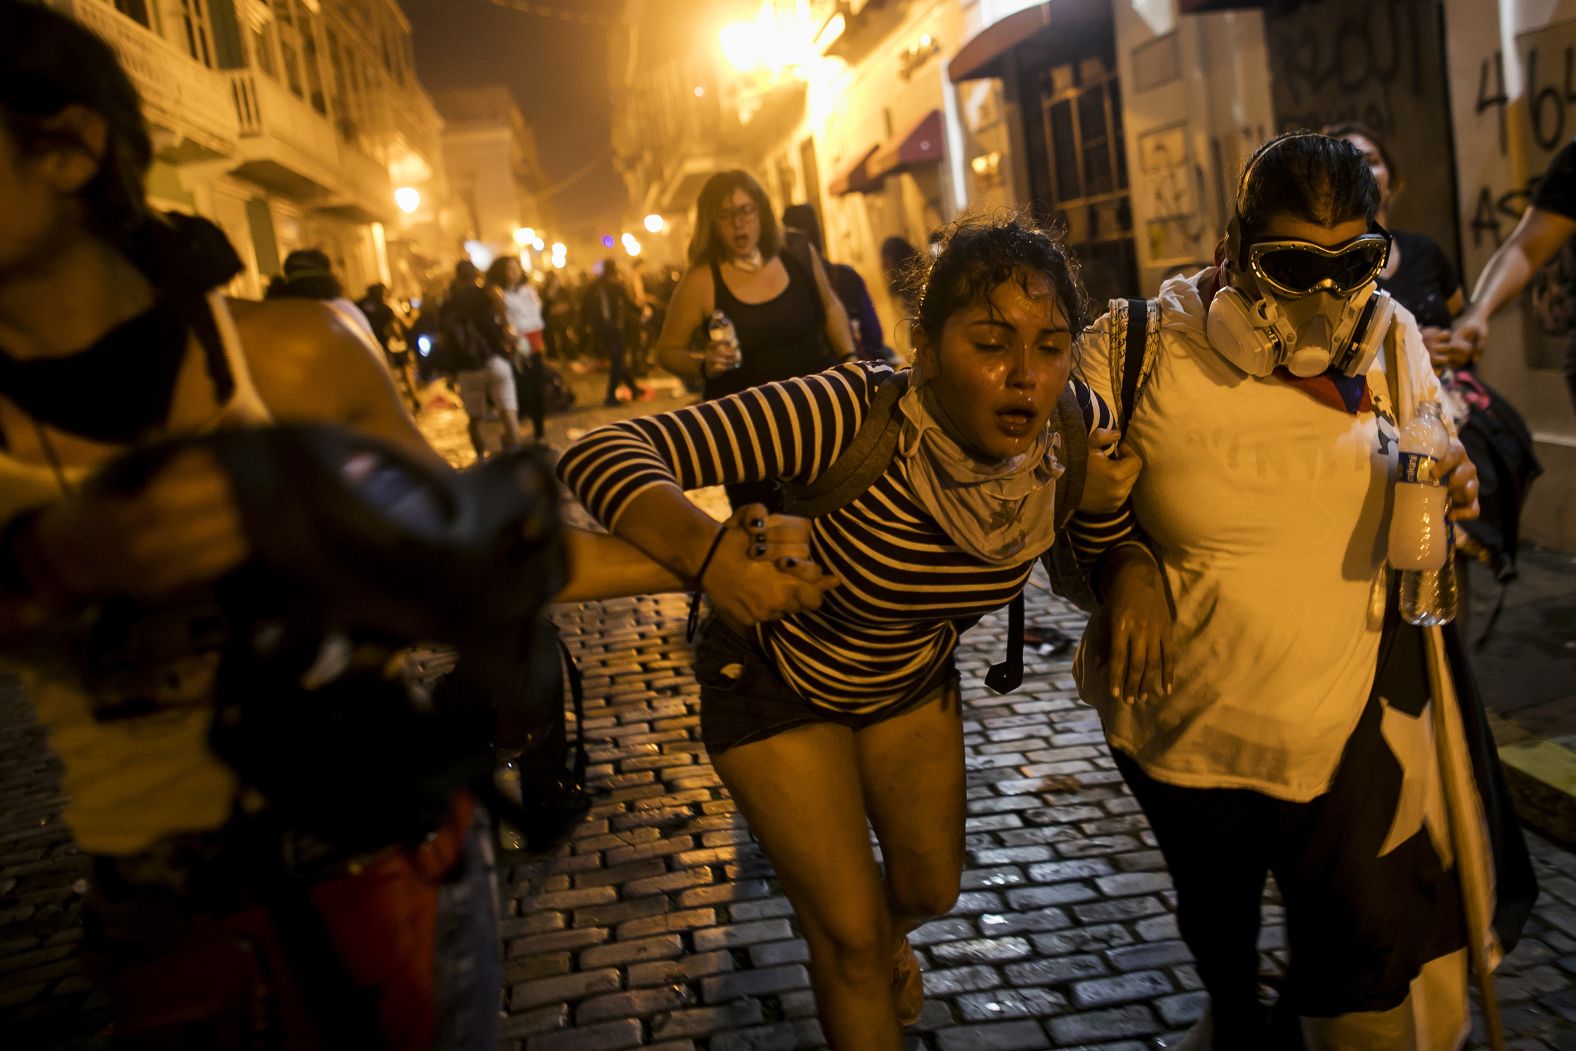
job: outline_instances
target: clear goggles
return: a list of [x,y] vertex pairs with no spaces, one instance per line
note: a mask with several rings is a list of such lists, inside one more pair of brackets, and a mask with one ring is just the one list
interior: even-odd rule
[[1363,234],[1338,246],[1328,247],[1301,240],[1275,240],[1252,243],[1247,250],[1247,268],[1265,290],[1292,299],[1326,291],[1338,296],[1348,296],[1377,279],[1387,261],[1390,245],[1389,234],[1381,230]]

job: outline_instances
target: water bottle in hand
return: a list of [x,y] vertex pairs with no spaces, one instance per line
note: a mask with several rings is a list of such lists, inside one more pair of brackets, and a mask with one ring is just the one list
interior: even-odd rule
[[709,340],[713,343],[728,344],[731,348],[731,355],[726,363],[715,368],[708,368],[707,371],[713,373],[737,369],[742,363],[742,352],[732,321],[720,311],[713,310],[707,321],[707,331]]
[[[1455,595],[1447,492],[1439,465],[1449,450],[1449,438],[1438,402],[1421,402],[1413,419],[1402,429],[1399,442],[1399,458],[1388,541],[1389,564],[1401,573],[1401,615],[1411,624],[1439,624],[1455,616]],[[1449,587],[1440,574],[1450,573]]]

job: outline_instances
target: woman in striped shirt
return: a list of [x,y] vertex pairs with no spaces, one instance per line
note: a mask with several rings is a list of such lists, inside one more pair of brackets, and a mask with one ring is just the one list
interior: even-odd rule
[[[929,263],[915,328],[916,366],[898,404],[902,433],[889,467],[866,491],[811,523],[812,563],[772,565],[760,530],[720,528],[683,495],[698,487],[766,478],[807,484],[829,469],[857,433],[879,385],[895,378],[886,365],[861,362],[752,389],[686,409],[594,430],[564,455],[560,474],[598,519],[672,570],[704,587],[715,611],[695,656],[702,701],[702,734],[717,769],[774,866],[806,935],[821,1025],[832,1048],[895,1049],[922,1005],[922,982],[906,934],[951,907],[958,893],[964,848],[964,769],[958,685],[952,659],[960,631],[1016,597],[1053,539],[1058,440],[1050,422],[1085,318],[1083,296],[1061,243],[1012,219],[963,223],[952,228]],[[816,585],[810,604],[769,623],[758,590],[783,568]],[[1117,545],[1101,566],[1108,587],[1157,587],[1158,577],[1140,546]],[[1157,635],[1131,640],[1137,663],[1159,663]],[[1085,424],[1092,430],[1110,424],[1104,403],[1083,397]],[[867,822],[881,841],[883,867],[870,854]],[[1121,534],[1123,517],[1104,516],[1098,531]]]

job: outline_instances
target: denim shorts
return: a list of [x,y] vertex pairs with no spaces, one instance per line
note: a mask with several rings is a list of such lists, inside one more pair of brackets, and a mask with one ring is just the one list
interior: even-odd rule
[[803,725],[828,722],[856,731],[917,708],[950,684],[957,684],[957,673],[950,658],[929,675],[920,686],[899,702],[868,713],[846,713],[818,705],[802,697],[783,681],[773,663],[755,642],[712,615],[704,624],[695,654],[695,675],[700,687],[702,740],[712,756],[738,745],[755,742]]

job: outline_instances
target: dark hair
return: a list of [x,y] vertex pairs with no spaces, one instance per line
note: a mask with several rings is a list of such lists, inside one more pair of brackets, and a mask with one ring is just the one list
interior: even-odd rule
[[510,263],[519,263],[518,257],[507,255],[495,258],[486,270],[485,281],[487,285],[503,289],[508,287],[506,271]]
[[477,280],[481,277],[481,273],[475,263],[468,259],[463,259],[456,263],[454,271],[455,281],[459,283],[475,284]]
[[1402,175],[1394,160],[1393,156],[1383,138],[1368,125],[1358,122],[1342,122],[1328,125],[1321,129],[1321,134],[1338,139],[1346,139],[1351,136],[1359,136],[1366,139],[1373,144],[1389,174],[1393,193],[1399,190],[1403,183]]
[[750,174],[742,170],[735,169],[713,174],[703,186],[697,200],[695,228],[688,250],[689,262],[691,266],[726,260],[726,251],[716,231],[717,219],[736,191],[742,189],[750,196],[757,209],[760,225],[759,248],[765,258],[775,257],[782,249],[781,231],[764,189]]
[[1009,212],[986,217],[964,217],[943,228],[928,257],[916,252],[905,276],[918,298],[917,326],[933,342],[939,342],[946,320],[965,306],[987,299],[994,289],[1011,280],[1017,280],[1027,293],[1031,278],[1042,276],[1048,279],[1075,340],[1082,332],[1088,321],[1088,300],[1080,282],[1079,269],[1062,238],[1040,228],[1027,218]]
[[378,301],[382,301],[387,295],[389,291],[388,286],[382,283],[373,283],[368,286],[364,294],[364,298]]
[[265,299],[288,298],[324,300],[339,298],[343,295],[343,287],[332,271],[331,263],[326,253],[316,248],[291,251],[282,263],[282,274],[269,284]]
[[153,153],[150,135],[142,114],[138,93],[109,45],[82,25],[39,4],[0,0],[0,118],[24,155],[64,148],[87,148],[80,140],[48,127],[48,122],[69,106],[81,105],[102,119],[108,133],[97,173],[78,192],[90,230],[122,246],[148,215],[145,184]]
[[1281,134],[1262,145],[1246,162],[1239,177],[1234,203],[1243,246],[1264,231],[1272,216],[1285,212],[1317,225],[1332,226],[1358,218],[1373,224],[1381,203],[1378,186],[1361,152],[1349,142],[1307,130]]
[[823,232],[814,206],[808,203],[797,203],[785,207],[782,216],[783,227],[788,227],[803,232],[820,255],[825,255]]

